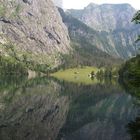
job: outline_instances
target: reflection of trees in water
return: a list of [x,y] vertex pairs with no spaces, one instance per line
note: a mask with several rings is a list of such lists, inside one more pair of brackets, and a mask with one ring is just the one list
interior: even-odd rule
[[133,121],[129,122],[127,126],[128,132],[130,133],[131,137],[132,140],[140,140],[140,116],[138,117]]
[[128,79],[127,77],[127,79],[120,77],[119,82],[121,86],[125,89],[127,93],[129,93],[133,96],[134,96],[138,99],[140,99],[140,79],[138,78],[134,78]]
[[[131,94],[132,96],[135,100],[132,101],[134,101],[133,104],[137,107],[139,108],[140,106],[140,83],[139,79],[135,79],[127,80],[123,79],[123,83],[122,81],[121,84],[127,93]],[[140,138],[140,114],[138,114],[136,118],[128,123],[126,126],[129,134],[130,134],[132,140],[139,140]]]

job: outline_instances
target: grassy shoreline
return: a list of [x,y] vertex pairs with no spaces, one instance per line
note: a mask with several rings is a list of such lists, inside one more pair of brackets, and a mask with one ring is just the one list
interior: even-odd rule
[[64,80],[70,82],[78,83],[89,84],[94,84],[100,82],[95,78],[91,79],[90,76],[90,74],[93,70],[95,74],[99,71],[99,69],[95,67],[83,66],[85,67],[79,68],[72,68],[64,70],[61,70],[57,72],[50,74],[50,76],[54,77],[60,80]]

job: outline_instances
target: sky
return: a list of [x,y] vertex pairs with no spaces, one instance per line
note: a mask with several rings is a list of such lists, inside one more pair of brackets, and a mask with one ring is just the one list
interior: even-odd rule
[[81,9],[85,7],[90,3],[92,2],[97,4],[110,3],[116,4],[121,3],[128,3],[132,5],[136,10],[140,10],[140,0],[63,0],[63,8],[66,9],[72,9],[70,8],[77,9]]

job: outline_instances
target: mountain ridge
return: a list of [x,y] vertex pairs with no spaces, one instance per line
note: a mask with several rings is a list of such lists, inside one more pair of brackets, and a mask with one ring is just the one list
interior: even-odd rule
[[[101,40],[99,32],[96,31],[85,24],[79,20],[75,18],[71,15],[67,13],[66,13],[60,8],[58,8],[59,11],[62,17],[63,22],[64,22],[68,29],[73,49],[73,55],[72,53],[70,58],[70,56],[65,57],[66,61],[68,58],[68,63],[78,62],[79,65],[88,65],[101,66],[105,66],[115,64],[122,62],[122,60],[117,57],[118,56],[114,57],[110,55],[104,51],[98,48],[97,46],[101,46],[103,47],[104,40],[103,39]],[[75,60],[77,61],[73,61],[73,57]],[[71,59],[72,61],[72,62],[70,61]],[[102,35],[101,37],[102,39]]]
[[[130,24],[133,25],[133,23],[131,23],[131,20],[133,16],[136,11],[130,4],[105,4],[97,5],[92,3],[83,9],[77,10],[74,9],[66,10],[75,17],[77,18],[88,25],[89,26],[96,29],[96,30],[101,31],[108,31],[113,30],[118,28],[119,25],[120,25],[122,29],[122,26],[124,29],[125,25],[130,26]],[[126,19],[126,23],[117,23],[119,20],[120,19],[120,22],[124,22],[124,18],[128,18]],[[74,14],[77,12],[77,14],[79,10],[79,15]]]
[[[72,9],[66,11],[66,13],[71,15],[87,25],[93,29],[97,32],[98,32],[99,36],[105,36],[100,38],[104,38],[104,45],[96,45],[101,50],[106,52],[111,55],[120,57],[124,59],[127,59],[131,57],[136,54],[136,46],[135,41],[140,31],[140,26],[136,25],[135,24],[131,22],[133,16],[136,11],[131,5],[127,4],[105,4],[99,5],[93,4],[89,4],[88,6],[83,9],[78,10]],[[97,42],[93,42],[94,45]]]

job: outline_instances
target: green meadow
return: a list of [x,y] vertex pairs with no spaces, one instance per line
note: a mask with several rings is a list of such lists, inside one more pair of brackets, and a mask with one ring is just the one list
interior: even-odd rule
[[88,84],[86,85],[91,84],[95,84],[100,82],[94,77],[93,79],[89,78],[91,77],[89,76],[92,71],[94,71],[95,75],[99,69],[95,67],[91,67],[85,66],[86,67],[78,68],[72,68],[65,70],[61,70],[57,72],[51,74],[51,76],[52,76],[60,80],[64,80],[70,82],[79,83]]

